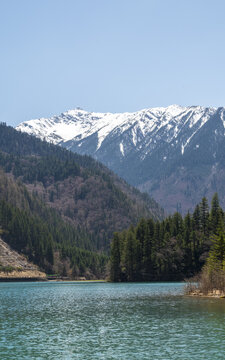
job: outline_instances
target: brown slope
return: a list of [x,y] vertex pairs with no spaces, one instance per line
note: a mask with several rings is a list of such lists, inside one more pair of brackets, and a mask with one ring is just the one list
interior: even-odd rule
[[46,279],[46,274],[39,270],[38,266],[35,265],[27,260],[25,256],[12,249],[9,245],[0,238],[0,280],[7,279]]
[[160,207],[152,206],[151,201],[147,202],[142,196],[131,187],[121,180],[116,180],[115,185],[106,181],[100,176],[91,175],[87,178],[82,176],[70,177],[62,181],[52,182],[44,186],[42,182],[31,184],[25,184],[30,192],[37,193],[47,205],[56,209],[62,214],[63,218],[77,226],[83,228],[98,238],[98,243],[97,248],[103,250],[105,246],[109,247],[109,240],[112,236],[113,232],[122,230],[129,227],[132,224],[136,224],[141,217],[152,217],[156,219],[163,216],[163,212]]

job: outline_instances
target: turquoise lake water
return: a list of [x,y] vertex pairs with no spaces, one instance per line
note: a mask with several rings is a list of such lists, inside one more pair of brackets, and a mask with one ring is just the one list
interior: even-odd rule
[[159,360],[198,360],[225,360],[225,299],[196,298],[186,297],[182,295],[184,285],[180,283],[140,283],[132,284],[56,282],[53,283],[0,283],[0,359],[20,360],[25,359],[79,359],[86,360],[117,359],[130,360],[134,359]]

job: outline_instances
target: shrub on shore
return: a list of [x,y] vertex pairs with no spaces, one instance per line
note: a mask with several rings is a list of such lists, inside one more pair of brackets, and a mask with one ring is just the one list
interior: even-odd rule
[[206,265],[200,274],[194,278],[188,281],[187,284],[185,293],[189,295],[217,295],[221,296],[225,294],[225,270],[223,269],[212,269],[207,265]]

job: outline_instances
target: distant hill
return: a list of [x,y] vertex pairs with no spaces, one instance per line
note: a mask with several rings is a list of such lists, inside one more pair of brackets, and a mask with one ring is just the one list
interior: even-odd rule
[[58,144],[80,154],[89,154],[103,163],[131,184],[148,193],[160,203],[166,211],[172,213],[177,210],[184,214],[189,210],[193,210],[196,204],[204,196],[210,199],[215,191],[219,193],[222,207],[225,208],[225,189],[224,185],[225,169],[224,153],[225,149],[225,108],[218,108],[195,106],[183,107],[176,105],[172,105],[166,108],[161,107],[145,109],[134,113],[113,114],[109,113],[94,113],[79,109],[72,110],[53,117],[26,121],[17,126],[18,130],[29,133],[53,143]]

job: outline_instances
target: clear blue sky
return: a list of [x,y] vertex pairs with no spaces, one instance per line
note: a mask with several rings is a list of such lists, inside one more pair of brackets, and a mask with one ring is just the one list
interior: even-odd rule
[[0,0],[0,120],[12,125],[34,118],[53,115],[78,106],[90,111],[109,112],[135,111],[144,108],[158,106],[167,106],[171,104],[215,106],[225,106],[225,0],[64,0]]

